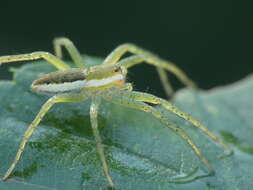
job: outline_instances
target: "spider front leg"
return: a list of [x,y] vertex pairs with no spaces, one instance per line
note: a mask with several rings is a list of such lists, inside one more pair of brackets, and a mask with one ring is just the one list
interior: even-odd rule
[[29,139],[39,124],[42,119],[49,110],[55,103],[64,102],[80,102],[85,100],[87,98],[82,95],[63,94],[61,95],[56,95],[51,98],[44,104],[35,118],[26,131],[20,144],[15,158],[9,169],[8,169],[3,178],[3,180],[6,180],[11,174],[15,168],[20,158]]
[[78,50],[74,44],[70,39],[63,37],[59,38],[54,39],[53,43],[54,47],[55,55],[61,59],[63,58],[62,49],[62,47],[65,47],[72,59],[77,66],[77,67],[81,68],[85,68],[84,61],[81,55]]
[[0,59],[0,65],[4,63],[14,62],[21,61],[27,61],[31,60],[44,59],[57,68],[57,69],[62,70],[70,68],[68,65],[61,60],[50,53],[46,52],[39,51],[41,52],[36,52],[25,54],[14,55],[6,56],[1,56]]
[[169,111],[180,117],[189,122],[194,126],[198,128],[204,133],[211,139],[215,142],[219,144],[224,149],[228,151],[232,154],[233,150],[217,137],[207,128],[201,123],[189,115],[182,111],[177,108],[167,101],[158,97],[155,96],[147,93],[138,92],[134,91],[130,92],[125,91],[127,92],[121,92],[125,94],[123,95],[138,101],[145,102],[160,105],[162,106]]
[[139,102],[124,95],[124,91],[123,93],[115,94],[108,94],[103,97],[107,100],[107,101],[127,107],[143,111],[151,114],[156,118],[160,120],[164,123],[166,124],[166,126],[176,132],[181,138],[187,142],[194,152],[204,164],[208,169],[210,173],[211,173],[215,172],[213,168],[201,153],[197,147],[190,138],[187,134],[187,133],[183,131],[180,127],[176,125],[168,119],[158,110],[153,107],[148,105],[143,102]]
[[91,124],[92,128],[96,143],[98,153],[102,166],[104,174],[106,177],[108,182],[112,189],[113,187],[114,189],[114,185],[111,176],[110,176],[108,167],[104,153],[104,150],[98,128],[98,123],[97,118],[99,105],[100,103],[100,99],[99,99],[95,97],[95,98],[92,99],[92,101],[90,109],[90,116]]
[[190,79],[188,77],[184,72],[171,62],[162,59],[152,53],[137,46],[133,44],[123,44],[118,47],[112,52],[108,55],[104,62],[104,64],[113,64],[117,63],[124,54],[128,52],[129,52],[134,54],[138,56],[132,56],[128,58],[126,58],[120,61],[120,64],[124,65],[127,69],[128,68],[140,63],[145,62],[152,65],[156,67],[161,81],[168,96],[171,96],[172,90],[171,86],[167,78],[165,71],[169,71],[176,75],[182,82],[183,83],[187,86],[194,88],[196,87],[195,83]]
[[[174,91],[168,79],[168,77],[165,69],[161,68],[157,66],[156,68],[160,79],[164,88],[166,94],[169,98],[173,93]],[[141,56],[132,56],[127,58],[126,58],[119,61],[119,64],[125,66],[123,67],[128,68],[137,64],[144,62],[146,60]],[[185,83],[186,85],[190,87],[194,87],[194,83],[190,84]],[[183,80],[187,81],[187,79],[183,79],[182,82]],[[180,76],[185,74],[183,73]],[[149,63],[148,61],[147,63]]]

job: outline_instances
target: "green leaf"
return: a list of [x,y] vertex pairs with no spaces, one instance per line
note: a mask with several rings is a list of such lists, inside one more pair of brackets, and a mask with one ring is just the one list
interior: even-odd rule
[[[190,114],[206,125],[209,129],[221,138],[234,149],[235,154],[227,157],[223,150],[197,129],[185,121],[169,113],[166,115],[186,131],[215,169],[215,175],[211,176],[207,175],[208,171],[191,149],[180,137],[166,127],[163,123],[146,113],[103,102],[99,114],[99,125],[111,174],[117,189],[131,190],[135,189],[162,190],[249,190],[253,185],[253,113],[252,108],[253,76],[232,85],[208,91],[193,91],[185,89],[178,92],[173,101],[179,108]],[[85,190],[106,189],[108,183],[103,175],[97,154],[89,120],[89,101],[82,103],[63,103],[55,105],[48,113],[32,136],[19,163],[16,168],[12,178],[6,181],[0,181],[0,190],[14,189],[25,190]],[[30,92],[30,83],[40,75],[56,69],[44,62],[37,62],[33,64],[28,64],[18,69],[13,69],[14,75],[13,81],[0,81],[0,175],[3,176],[13,160],[22,136],[42,105],[49,97]],[[89,58],[90,64],[99,64],[101,59]]]

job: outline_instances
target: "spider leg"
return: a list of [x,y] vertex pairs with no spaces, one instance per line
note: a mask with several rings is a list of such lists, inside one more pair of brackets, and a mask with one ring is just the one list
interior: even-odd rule
[[[166,94],[169,98],[173,93],[173,89],[170,83],[166,72],[165,69],[161,68],[157,66],[156,68],[160,79],[165,91]],[[123,65],[126,68],[128,68],[137,64],[145,61],[145,59],[141,56],[131,56],[127,58],[125,58],[119,61],[119,64]],[[190,86],[189,84],[188,86]]]
[[169,83],[169,79],[165,70],[161,68],[157,67],[156,69],[158,73],[160,80],[163,86],[165,92],[167,96],[168,97],[172,96],[172,95],[174,92],[173,88],[170,82]]
[[21,155],[22,154],[27,143],[32,134],[37,127],[44,116],[48,111],[55,103],[64,102],[80,102],[85,100],[87,98],[82,95],[64,94],[60,95],[56,95],[49,99],[42,107],[37,115],[24,134],[23,138],[20,144],[17,152],[15,158],[10,167],[5,174],[3,178],[3,180],[6,180],[10,176],[17,164],[20,159]]
[[232,153],[232,149],[228,146],[222,141],[217,137],[207,128],[201,123],[189,115],[182,111],[177,108],[167,101],[165,100],[150,94],[146,93],[139,92],[133,91],[130,93],[126,91],[125,90],[124,95],[137,101],[145,102],[149,103],[156,104],[163,106],[166,109],[178,116],[189,122],[194,126],[198,128],[204,133],[211,139],[215,142],[217,143],[226,150]]
[[[171,86],[166,78],[165,71],[169,71],[176,75],[182,82],[183,83],[187,86],[195,88],[196,86],[194,82],[190,79],[188,77],[184,72],[171,62],[162,59],[152,53],[133,44],[124,44],[119,46],[113,51],[108,55],[104,62],[104,64],[113,64],[117,63],[124,54],[128,52],[135,54],[136,55],[125,59],[123,65],[127,68],[128,68],[140,63],[145,62],[154,66],[158,68],[158,74],[166,92],[167,93],[171,93]],[[169,97],[172,94],[168,94]]]
[[0,59],[0,65],[4,63],[12,62],[23,61],[35,60],[40,59],[44,59],[54,66],[58,69],[61,70],[70,68],[68,65],[61,60],[50,53],[46,52],[38,51],[39,52],[34,52],[26,54],[13,55],[5,56],[1,56]]
[[151,106],[150,106],[143,102],[139,102],[133,99],[129,98],[123,94],[108,94],[103,97],[107,100],[107,101],[127,107],[143,111],[151,114],[156,118],[160,120],[164,123],[166,124],[166,126],[174,131],[184,140],[188,143],[194,152],[204,164],[208,169],[211,172],[209,173],[213,173],[214,172],[213,168],[201,153],[198,148],[193,142],[187,134],[186,132],[185,132],[180,128],[172,122],[165,117],[160,111]]
[[94,98],[93,97],[90,109],[90,116],[91,124],[92,128],[96,143],[98,153],[102,166],[104,174],[106,177],[109,184],[113,189],[114,187],[114,185],[111,176],[110,176],[108,167],[104,153],[104,149],[103,147],[101,138],[99,133],[98,126],[97,118],[99,105],[100,103],[100,99]]
[[63,57],[62,51],[62,47],[65,47],[72,59],[77,66],[77,67],[81,68],[85,68],[84,61],[80,53],[76,47],[70,39],[63,37],[59,38],[54,39],[54,41],[53,42],[55,54],[58,58],[62,59]]

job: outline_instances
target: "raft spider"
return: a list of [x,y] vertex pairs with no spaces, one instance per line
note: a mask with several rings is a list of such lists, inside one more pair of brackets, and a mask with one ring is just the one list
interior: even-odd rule
[[[231,151],[231,149],[219,139],[202,124],[198,121],[182,111],[175,107],[170,102],[150,94],[141,92],[133,91],[131,84],[125,81],[128,68],[140,63],[145,62],[156,67],[162,83],[167,94],[171,94],[171,88],[166,75],[166,71],[169,71],[176,75],[184,84],[190,87],[195,87],[194,83],[176,66],[170,62],[166,61],[151,53],[133,44],[124,44],[119,46],[107,56],[101,65],[88,67],[86,66],[82,56],[72,42],[66,38],[56,38],[54,42],[55,55],[45,52],[35,52],[27,54],[4,56],[0,57],[0,64],[10,62],[44,59],[57,68],[59,71],[49,73],[42,76],[37,79],[32,83],[31,88],[35,92],[53,95],[42,107],[39,112],[26,131],[20,144],[14,160],[2,179],[5,180],[9,178],[18,162],[30,137],[44,116],[55,103],[64,102],[81,102],[91,98],[90,115],[91,125],[95,138],[97,150],[104,174],[110,186],[114,189],[114,183],[109,173],[109,169],[105,158],[101,138],[99,134],[97,118],[99,106],[101,99],[117,104],[146,112],[152,115],[163,122],[166,126],[176,132],[181,138],[187,142],[195,153],[211,173],[213,171],[212,167],[186,133],[154,107],[147,104],[150,103],[163,106],[164,108],[189,122],[194,126],[198,128],[212,140],[218,143],[226,150]],[[72,68],[62,60],[62,47],[66,48],[74,63],[79,68]],[[121,59],[123,55],[128,52],[134,55]]]

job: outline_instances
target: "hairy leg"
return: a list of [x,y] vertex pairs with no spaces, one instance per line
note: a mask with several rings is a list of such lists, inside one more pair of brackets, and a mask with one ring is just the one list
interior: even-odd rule
[[64,102],[80,102],[85,100],[87,98],[83,97],[85,96],[79,95],[63,94],[65,95],[58,95],[54,96],[47,101],[42,107],[37,115],[26,131],[20,144],[15,158],[9,169],[8,169],[3,178],[3,180],[5,180],[10,176],[17,164],[20,159],[21,155],[24,150],[27,143],[32,134],[39,124],[42,119],[48,111],[55,103]]
[[54,41],[53,42],[55,54],[58,58],[62,59],[63,57],[62,51],[62,47],[65,47],[72,59],[77,66],[77,67],[81,68],[85,68],[84,61],[81,55],[76,47],[70,39],[63,37],[59,38],[54,39]]
[[92,101],[90,109],[90,116],[91,124],[96,143],[98,153],[102,166],[104,174],[106,177],[109,184],[113,189],[114,187],[114,185],[111,176],[110,176],[108,167],[104,153],[104,150],[98,128],[98,123],[97,118],[99,105],[100,103],[100,99],[94,98]]
[[192,141],[188,135],[180,128],[172,122],[165,117],[161,112],[153,107],[148,105],[143,102],[139,102],[134,100],[127,97],[122,94],[107,94],[107,95],[103,97],[108,101],[110,101],[116,104],[117,104],[128,107],[146,112],[151,114],[156,118],[160,120],[166,124],[166,126],[176,132],[181,138],[187,142],[195,153],[208,169],[210,172],[210,173],[214,172],[213,168],[201,153],[197,147]]
[[189,115],[182,111],[177,108],[167,101],[158,97],[155,96],[147,93],[138,92],[134,91],[130,92],[125,91],[127,92],[122,92],[124,95],[137,101],[145,102],[149,103],[162,105],[163,107],[173,113],[189,122],[194,126],[198,128],[204,133],[208,136],[214,141],[216,142],[226,150],[230,152],[233,150],[217,137],[207,128],[201,123]]
[[70,68],[68,65],[61,60],[50,53],[40,51],[42,52],[36,52],[25,54],[13,55],[5,56],[1,56],[0,59],[0,65],[4,63],[14,62],[21,61],[27,61],[40,59],[44,59],[57,68],[57,69],[62,70]]

